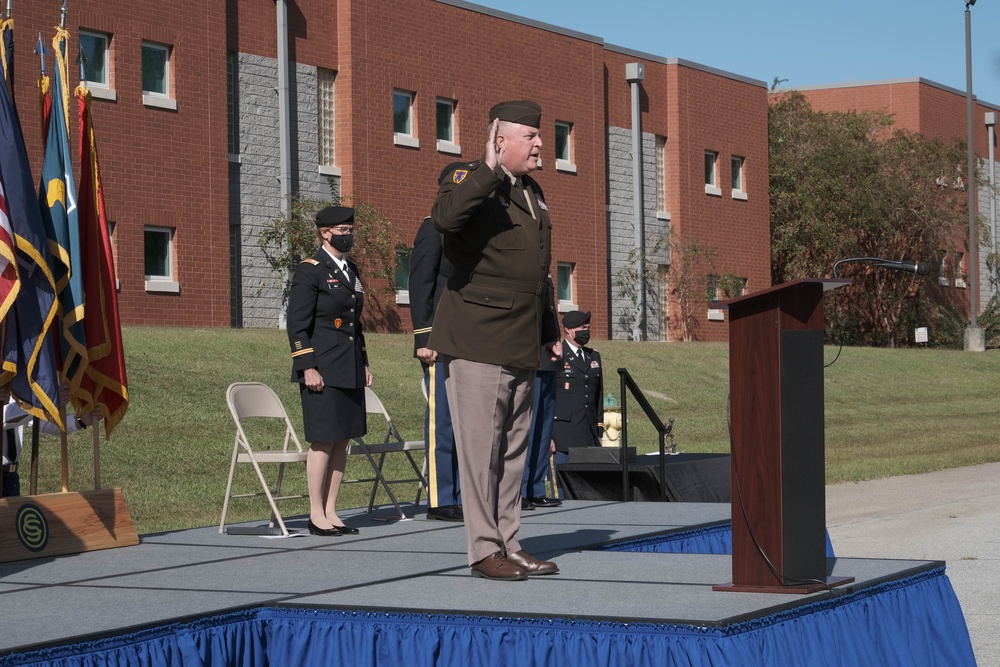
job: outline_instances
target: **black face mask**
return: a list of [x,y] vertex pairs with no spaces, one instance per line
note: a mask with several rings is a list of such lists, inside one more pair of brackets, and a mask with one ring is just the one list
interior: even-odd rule
[[342,253],[346,253],[350,251],[353,246],[353,240],[354,242],[353,234],[339,235],[333,234],[330,238],[329,242],[332,247]]
[[574,334],[574,340],[580,347],[585,346],[589,342],[590,338],[590,330],[581,330]]

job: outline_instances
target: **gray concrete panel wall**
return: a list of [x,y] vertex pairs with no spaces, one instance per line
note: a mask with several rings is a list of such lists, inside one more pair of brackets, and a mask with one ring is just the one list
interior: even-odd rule
[[[260,230],[281,214],[280,161],[277,85],[277,63],[275,59],[240,53],[231,67],[230,78],[235,80],[233,105],[237,114],[235,120],[237,160],[230,171],[231,222],[235,261],[233,265],[234,325],[265,328],[283,326],[285,306],[282,299],[282,277],[273,272],[259,246]],[[337,183],[331,184],[318,170],[317,80],[315,67],[297,64],[289,79],[292,182],[291,193],[303,197],[328,200],[333,198]]]
[[[632,143],[632,129],[608,127],[608,182],[611,274],[610,278],[612,338],[616,340],[629,340],[633,338],[633,330],[638,314],[638,295],[635,267],[638,251],[636,247],[633,184]],[[668,313],[661,313],[660,304],[665,301],[660,292],[669,286],[658,284],[657,275],[659,266],[669,266],[669,221],[656,218],[656,146],[655,135],[643,132],[642,143],[643,194],[646,254],[646,328],[647,340],[666,340],[667,332],[662,325]]]

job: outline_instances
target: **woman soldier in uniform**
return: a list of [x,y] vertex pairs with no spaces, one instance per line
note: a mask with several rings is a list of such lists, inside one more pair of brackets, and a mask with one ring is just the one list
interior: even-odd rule
[[364,387],[372,384],[361,323],[364,295],[356,265],[345,258],[353,243],[354,209],[333,205],[318,212],[316,218],[320,247],[314,256],[299,265],[294,276],[288,304],[287,325],[293,364],[292,381],[300,384],[305,436],[310,445],[307,461],[307,476],[310,505],[309,532],[314,535],[333,536],[358,533],[358,529],[346,527],[336,514],[336,502],[345,469],[349,440],[367,434]]

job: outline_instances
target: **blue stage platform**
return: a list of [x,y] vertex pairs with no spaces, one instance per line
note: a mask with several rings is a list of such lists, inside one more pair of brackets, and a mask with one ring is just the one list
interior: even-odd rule
[[[362,531],[355,537],[270,539],[222,535],[212,528],[143,536],[139,546],[51,559],[0,564],[0,665],[443,665],[528,667],[534,665],[975,665],[967,628],[941,561],[828,558],[829,575],[856,577],[852,585],[812,595],[713,592],[711,586],[731,580],[731,558],[718,550],[728,537],[729,504],[572,502],[558,509],[524,514],[522,546],[535,555],[557,559],[561,574],[509,583],[471,579],[465,562],[463,526],[422,519],[389,524],[372,522],[359,513],[346,521]],[[663,553],[679,546],[689,553]]]

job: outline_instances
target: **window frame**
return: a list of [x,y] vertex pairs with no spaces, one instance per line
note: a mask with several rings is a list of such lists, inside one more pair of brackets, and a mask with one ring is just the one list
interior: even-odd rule
[[335,123],[336,99],[336,85],[337,71],[324,68],[317,67],[317,151],[318,173],[329,176],[342,176],[342,171],[336,164],[336,127]]
[[721,189],[718,185],[718,164],[719,152],[707,149],[704,152],[704,161],[705,193],[714,196],[721,196]]
[[670,221],[671,216],[667,208],[666,165],[666,136],[656,135],[655,140],[656,184],[657,209],[656,214],[657,219]]
[[[416,100],[416,92],[398,88],[393,88],[393,141],[395,145],[410,148],[419,148],[419,141],[416,135],[416,116],[415,112]],[[397,96],[406,99],[406,118],[407,132],[400,132],[396,130],[396,106]]]
[[[746,187],[746,172],[745,168],[746,162],[746,158],[738,155],[731,155],[731,174],[732,198],[745,201],[748,197]],[[739,182],[737,187],[737,179]]]
[[[573,132],[574,124],[568,121],[556,120],[554,123],[554,145],[556,154],[555,165],[557,171],[572,173],[577,173],[577,168],[575,161],[573,147]],[[561,128],[565,128],[565,142],[564,146],[565,150],[562,156],[560,154],[559,137]]]
[[[145,288],[147,292],[174,293],[179,293],[180,289],[176,277],[175,267],[176,251],[174,240],[176,228],[154,225],[143,225],[144,272]],[[163,275],[147,273],[147,259],[146,254],[148,250],[146,244],[150,234],[158,234],[167,236],[166,249],[166,264],[168,273]]]
[[[436,149],[440,152],[453,155],[461,155],[461,147],[457,139],[458,126],[457,119],[457,101],[449,98],[437,97],[435,101],[435,113]],[[441,138],[441,109],[447,107],[449,124],[448,130],[449,138]]]
[[[575,264],[571,262],[557,262],[556,275],[556,299],[557,309],[559,313],[571,312],[579,309],[575,301],[575,287],[574,282]],[[568,298],[562,298],[562,293],[566,293]],[[563,277],[563,273],[567,273],[564,281]]]
[[[395,263],[394,267],[395,283],[395,296],[397,305],[409,305],[410,301],[408,284],[409,280],[410,260],[413,248],[400,244],[395,250]],[[405,281],[406,286],[401,288]]]
[[84,28],[80,28],[78,38],[82,53],[82,41],[85,36],[103,41],[103,53],[104,59],[103,70],[104,82],[87,80],[86,85],[91,94],[92,98],[113,101],[117,101],[117,95],[112,82],[111,51],[112,35],[101,31]]
[[[177,106],[176,100],[173,96],[173,79],[174,75],[172,63],[173,53],[172,45],[162,43],[149,40],[141,40],[141,50],[142,56],[140,66],[142,89],[142,97],[144,106],[176,110]],[[148,49],[155,49],[164,52],[163,75],[165,92],[147,90],[144,81],[146,72],[144,52]]]

